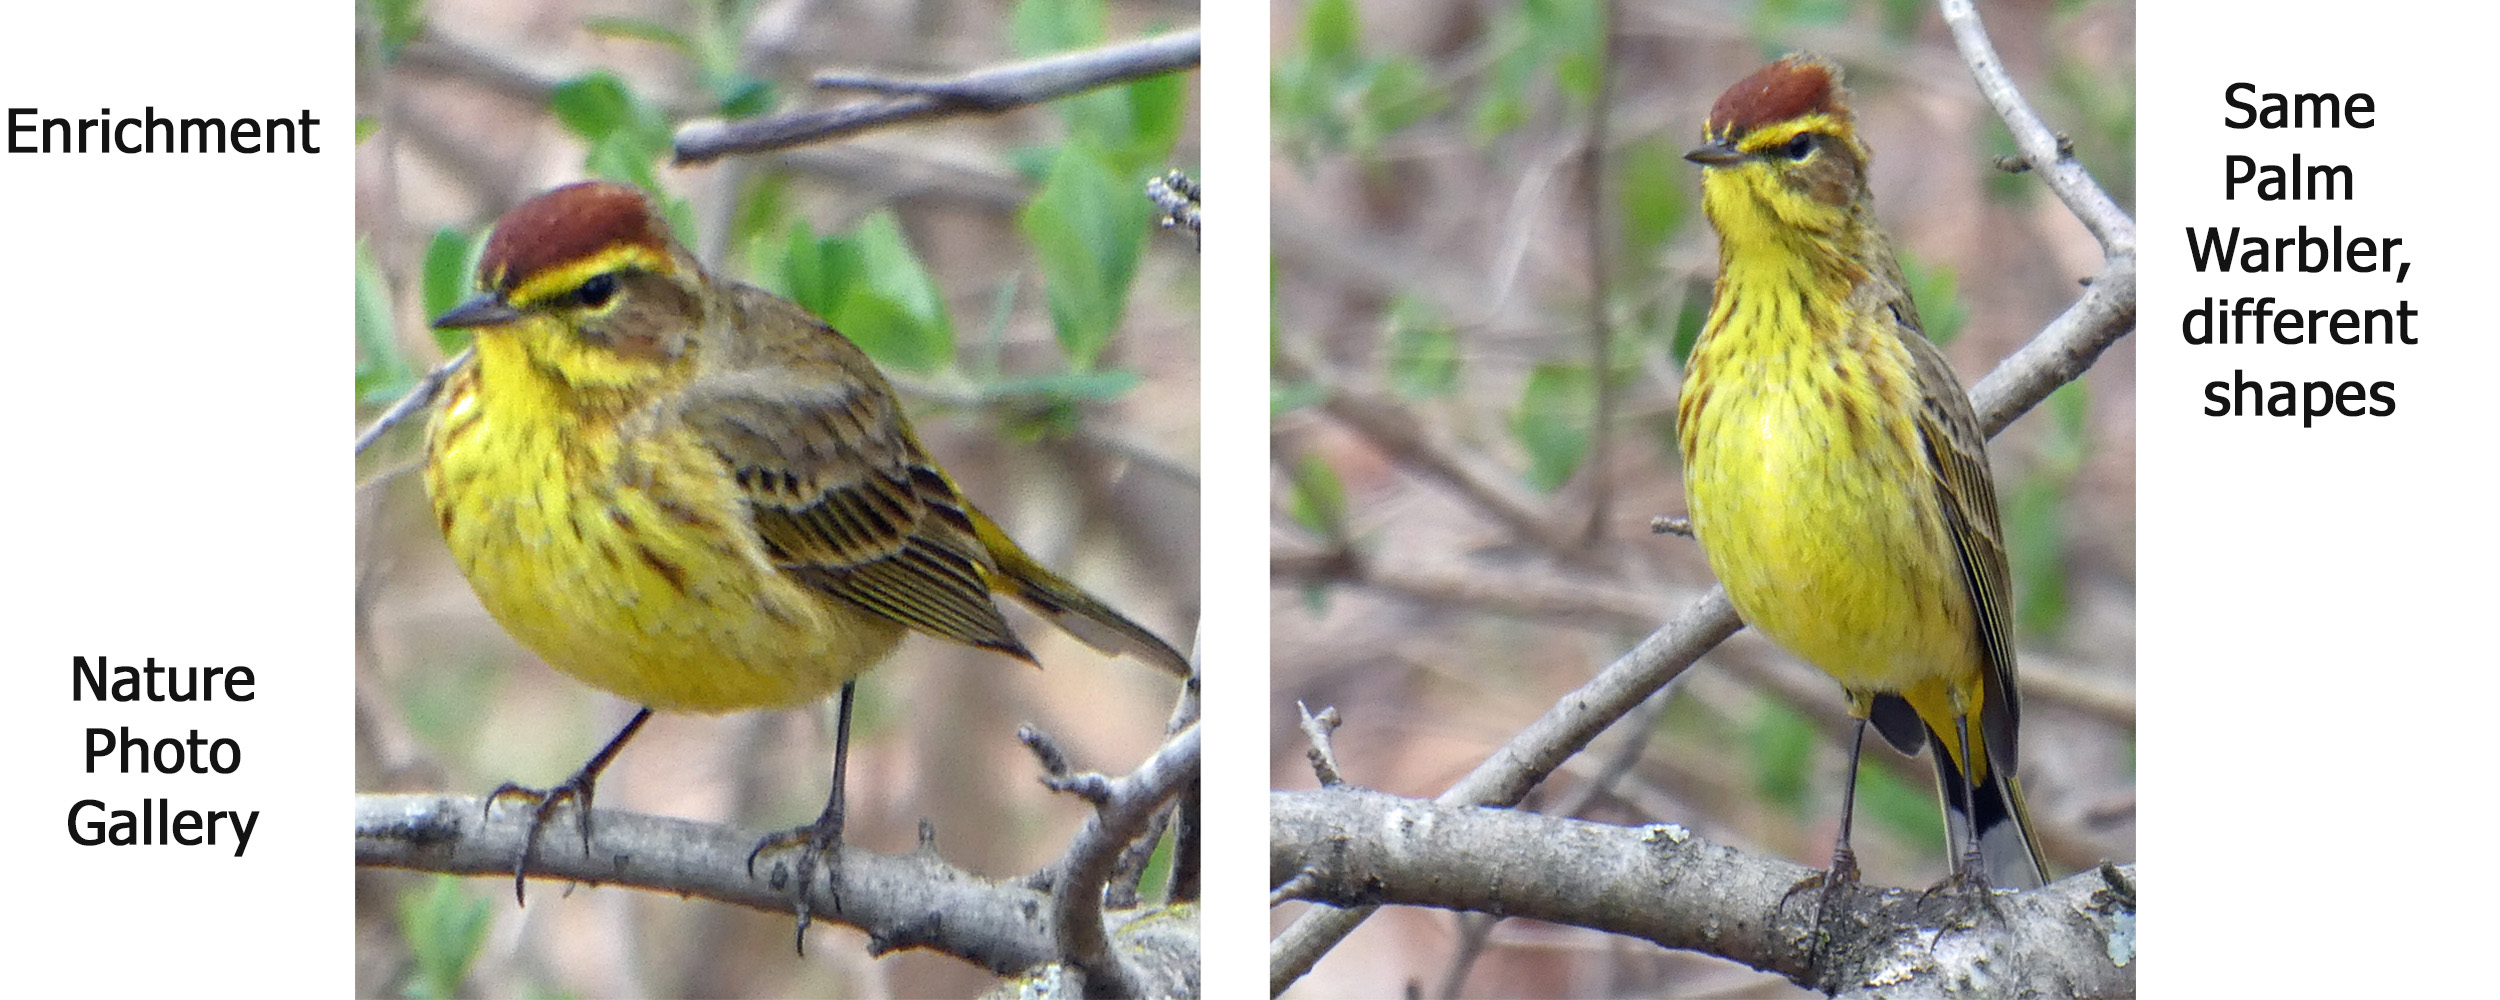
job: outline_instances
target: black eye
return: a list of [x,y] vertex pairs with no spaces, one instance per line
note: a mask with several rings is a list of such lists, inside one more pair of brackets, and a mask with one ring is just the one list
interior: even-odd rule
[[1793,160],[1803,160],[1813,151],[1817,144],[1817,134],[1808,132],[1798,134],[1787,143],[1784,149],[1784,154]]
[[614,273],[601,273],[586,279],[570,296],[579,306],[594,309],[603,306],[613,298],[619,287],[618,279]]

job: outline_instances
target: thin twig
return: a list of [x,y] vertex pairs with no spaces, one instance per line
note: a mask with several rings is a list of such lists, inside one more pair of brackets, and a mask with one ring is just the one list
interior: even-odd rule
[[[1203,824],[1201,818],[1201,782],[1194,777],[1176,798],[1172,810],[1173,844],[1166,896],[1171,903],[1195,902],[1201,897]],[[1167,725],[1167,735],[1176,734],[1198,723],[1201,715],[1201,688],[1203,646],[1194,641],[1190,657],[1191,675],[1179,694]]]
[[1055,789],[1076,792],[1095,804],[1095,812],[1075,836],[1056,869],[1049,908],[1058,956],[1083,972],[1089,995],[1132,996],[1139,994],[1141,978],[1113,949],[1103,921],[1103,892],[1123,847],[1141,834],[1153,815],[1199,773],[1199,727],[1192,725],[1177,734],[1132,774],[1115,780],[1096,774],[1049,782]]
[[1587,462],[1590,494],[1588,517],[1582,533],[1582,543],[1594,546],[1606,536],[1613,498],[1611,465],[1614,413],[1619,395],[1612,363],[1613,341],[1612,258],[1605,164],[1608,145],[1617,5],[1610,0],[1602,5],[1598,59],[1598,75],[1586,148],[1584,153],[1588,212],[1586,231],[1592,287],[1590,305],[1591,370],[1595,378]]
[[475,348],[469,348],[432,370],[357,437],[354,454],[359,456],[385,433],[412,414],[421,411],[430,404],[451,375],[470,360]]
[[1332,787],[1345,783],[1333,748],[1333,733],[1342,722],[1335,706],[1326,707],[1315,715],[1302,702],[1297,701],[1296,707],[1300,717],[1300,727],[1309,742],[1307,756],[1322,787]]
[[1195,67],[1199,62],[1200,34],[1192,30],[976,71],[952,79],[912,81],[854,75],[827,74],[817,79],[819,87],[859,90],[881,95],[878,99],[829,109],[726,122],[699,122],[682,128],[675,139],[675,163],[685,167],[729,155],[759,153],[819,142],[841,135],[900,122],[939,117],[963,111],[997,112],[1102,87]]
[[1387,396],[1355,390],[1292,344],[1283,344],[1272,361],[1276,377],[1290,381],[1309,381],[1322,389],[1321,408],[1333,419],[1358,433],[1413,472],[1449,486],[1487,516],[1559,558],[1576,561],[1584,554],[1575,535],[1559,526],[1553,514],[1509,484],[1517,477],[1493,468],[1447,442],[1446,436],[1423,424],[1409,408]]
[[1983,96],[2010,130],[2022,155],[2066,206],[2091,232],[2109,256],[2132,256],[2136,248],[2135,223],[2106,193],[2023,96],[1998,57],[1971,0],[1940,0],[1940,11]]

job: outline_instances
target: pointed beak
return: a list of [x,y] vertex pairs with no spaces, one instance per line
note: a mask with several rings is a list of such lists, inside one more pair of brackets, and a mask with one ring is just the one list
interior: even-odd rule
[[1702,146],[1687,152],[1683,158],[1705,167],[1723,167],[1733,165],[1745,157],[1735,149],[1732,144],[1725,141]]
[[464,302],[433,320],[432,327],[439,329],[486,328],[508,324],[521,318],[521,313],[500,301],[493,293],[482,294]]

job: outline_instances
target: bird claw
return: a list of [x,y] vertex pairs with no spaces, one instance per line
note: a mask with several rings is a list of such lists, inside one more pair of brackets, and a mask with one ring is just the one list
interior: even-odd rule
[[[799,955],[804,956],[805,934],[813,919],[812,889],[820,864],[829,872],[836,863],[842,843],[840,821],[821,818],[816,823],[767,835],[760,840],[748,855],[747,868],[750,878],[755,878],[755,860],[768,851],[777,852],[794,849],[799,852],[793,866],[795,879],[786,884],[776,883],[776,888],[786,888],[798,920],[793,944]],[[834,912],[839,912],[841,905],[837,886],[833,891]]]
[[1793,885],[1781,898],[1780,905],[1783,909],[1798,895],[1809,890],[1820,888],[1816,922],[1820,926],[1824,915],[1832,911],[1835,898],[1848,887],[1856,885],[1860,879],[1860,871],[1853,852],[1846,847],[1836,848],[1829,869],[1811,874]]
[[1945,879],[1924,891],[1920,898],[1922,904],[1940,894],[1952,894],[1967,906],[1973,905],[1994,917],[2002,918],[2003,912],[1998,903],[1996,890],[1986,874],[1983,861],[1975,850],[1964,854]]
[[583,774],[578,773],[561,784],[545,789],[535,789],[507,781],[488,794],[483,805],[489,815],[497,804],[507,799],[522,799],[531,803],[532,813],[530,825],[513,867],[516,904],[526,906],[525,889],[528,864],[537,847],[540,835],[560,805],[569,800],[576,803],[578,824],[585,853],[590,852],[592,836],[593,782]]

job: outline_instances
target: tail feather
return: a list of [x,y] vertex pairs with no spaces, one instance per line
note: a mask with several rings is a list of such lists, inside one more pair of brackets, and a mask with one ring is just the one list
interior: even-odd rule
[[1991,767],[1987,778],[1971,788],[1971,812],[1964,814],[1963,790],[1967,780],[1946,750],[1943,735],[1931,733],[1932,758],[1937,764],[1939,794],[1943,802],[1949,844],[1957,853],[1973,842],[1974,830],[1983,864],[1993,885],[2019,889],[2034,888],[2046,884],[2048,867],[2031,822],[2018,779],[2007,768]]
[[1106,654],[1130,654],[1176,677],[1189,678],[1192,673],[1188,658],[1148,630],[1115,611],[1073,583],[1047,570],[1016,546],[996,524],[976,509],[966,508],[976,532],[998,566],[1000,576],[992,585],[1015,597],[1071,635]]

